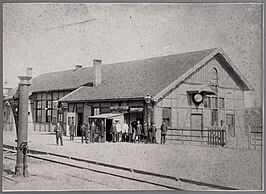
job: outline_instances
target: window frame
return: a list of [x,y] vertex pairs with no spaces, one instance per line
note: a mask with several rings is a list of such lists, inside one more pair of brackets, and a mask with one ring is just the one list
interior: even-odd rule
[[36,122],[42,122],[42,100],[36,100]]
[[[170,128],[172,125],[172,121],[171,114],[172,112],[171,107],[163,107],[162,110],[163,111],[162,114],[162,119],[163,121],[167,121],[167,123],[166,123]],[[168,109],[170,113],[169,112],[169,117],[167,117],[164,115],[165,111],[163,110]]]

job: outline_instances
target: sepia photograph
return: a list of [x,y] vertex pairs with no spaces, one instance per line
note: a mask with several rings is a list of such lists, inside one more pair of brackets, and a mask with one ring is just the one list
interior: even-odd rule
[[49,191],[241,191],[264,191],[263,80],[263,65],[264,3],[16,3],[3,3],[3,74],[2,123],[3,145],[2,192]]

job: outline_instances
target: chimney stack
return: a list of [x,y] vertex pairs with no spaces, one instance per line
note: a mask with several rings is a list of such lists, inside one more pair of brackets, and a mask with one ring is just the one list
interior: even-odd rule
[[78,70],[82,68],[82,65],[81,64],[77,64],[75,67],[76,70]]
[[101,63],[102,61],[98,59],[94,59],[93,62],[93,86],[99,86],[97,85],[101,84],[102,79],[102,75],[100,74],[102,74]]
[[32,75],[33,69],[31,67],[27,67],[26,70],[26,76],[32,77]]

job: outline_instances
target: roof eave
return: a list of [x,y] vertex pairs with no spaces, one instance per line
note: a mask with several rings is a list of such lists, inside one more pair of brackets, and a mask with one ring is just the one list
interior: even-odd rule
[[153,97],[153,100],[156,102],[165,94],[170,90],[173,88],[178,84],[185,80],[186,78],[200,67],[203,65],[211,59],[212,59],[214,55],[215,55],[219,52],[219,48],[216,49],[202,60],[198,63],[192,68],[185,73],[178,79],[169,85],[160,92]]
[[128,101],[139,100],[143,100],[144,102],[144,97],[131,97],[117,98],[113,98],[107,99],[109,98],[101,99],[93,99],[77,100],[67,100],[63,99],[64,97],[63,98],[58,100],[61,102],[74,103],[90,102],[99,102],[106,101],[104,102],[111,101]]
[[216,54],[220,53],[225,59],[232,67],[239,77],[244,84],[243,90],[246,91],[254,91],[254,89],[251,85],[246,79],[236,66],[232,61],[226,54],[223,50],[222,48],[217,48],[211,53],[198,63],[192,68],[184,74],[178,79],[169,85],[160,92],[153,97],[153,100],[156,102],[164,95],[170,90],[174,88],[175,86],[183,81],[190,75],[199,68],[214,57]]

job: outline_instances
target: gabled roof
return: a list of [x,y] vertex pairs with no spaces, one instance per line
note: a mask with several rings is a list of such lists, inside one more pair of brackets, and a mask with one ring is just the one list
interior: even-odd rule
[[102,83],[96,87],[84,86],[88,83],[93,82],[93,67],[82,68],[77,70],[75,69],[57,72],[47,73],[39,76],[33,79],[31,87],[29,89],[29,93],[45,91],[70,90],[74,91],[59,100],[68,102],[75,101],[92,101],[105,100],[128,99],[141,99],[148,94],[152,95],[155,102],[182,81],[215,56],[220,58],[227,65],[235,78],[237,78],[243,87],[243,90],[251,90],[251,86],[222,49],[218,48],[211,49],[185,53],[152,58],[112,64],[102,65]]
[[111,64],[102,66],[102,83],[96,87],[88,87],[84,86],[60,99],[60,101],[85,101],[102,100],[125,99],[142,98],[148,94],[152,96],[156,95],[193,67],[217,49],[209,49],[200,51],[178,54],[160,57],[151,58],[140,60]]
[[241,84],[243,90],[245,91],[254,90],[253,88],[243,75],[231,60],[225,53],[222,48],[217,48],[213,50],[212,51],[212,52],[201,60],[200,61],[196,63],[182,75],[158,93],[153,98],[154,101],[158,101],[158,99],[159,99],[170,90],[187,78],[187,77],[193,73],[207,62],[216,56],[217,59],[221,61],[222,61],[223,65],[227,66],[227,68],[229,68],[231,74],[233,75],[234,79],[238,80],[239,84]]
[[66,71],[55,72],[43,74],[33,79],[32,82],[30,89],[30,92],[50,91],[67,90],[73,90],[87,83],[92,81],[92,67],[86,67],[86,68],[66,70]]

